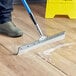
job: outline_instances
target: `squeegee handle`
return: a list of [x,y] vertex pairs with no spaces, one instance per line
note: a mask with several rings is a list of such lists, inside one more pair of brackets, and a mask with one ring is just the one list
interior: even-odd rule
[[32,12],[29,6],[26,1],[27,0],[22,0],[22,1],[24,5],[24,6],[29,14],[32,13]]
[[43,36],[44,35],[41,29],[40,28],[40,27],[37,22],[29,6],[26,1],[27,0],[22,0],[22,2],[27,11],[30,16],[30,17],[32,20],[36,28],[41,36]]

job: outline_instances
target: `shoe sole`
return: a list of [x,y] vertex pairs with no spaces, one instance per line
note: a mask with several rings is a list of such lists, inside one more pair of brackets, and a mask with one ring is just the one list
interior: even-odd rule
[[6,31],[0,30],[0,34],[3,34],[14,38],[19,37],[20,37],[24,34],[18,35],[14,35],[9,32],[10,33],[6,33]]

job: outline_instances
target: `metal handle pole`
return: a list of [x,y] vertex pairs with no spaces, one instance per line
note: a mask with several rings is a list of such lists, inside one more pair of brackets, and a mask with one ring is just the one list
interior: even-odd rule
[[32,20],[36,28],[40,35],[40,36],[44,36],[44,35],[41,29],[34,16],[29,6],[26,1],[27,0],[22,0],[23,3],[25,8],[26,8],[27,11],[30,16],[30,17]]

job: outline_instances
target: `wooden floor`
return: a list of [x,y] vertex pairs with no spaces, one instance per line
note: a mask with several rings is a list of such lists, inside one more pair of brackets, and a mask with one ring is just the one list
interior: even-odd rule
[[[76,76],[76,20],[70,20],[68,17],[64,16],[56,16],[55,18],[51,19],[46,19],[44,18],[45,12],[45,5],[43,4],[30,4],[30,6],[33,12],[36,17],[37,20],[45,35],[50,36],[54,34],[58,33],[62,31],[66,31],[66,38],[64,40],[51,44],[47,44],[43,46],[41,46],[28,52],[24,54],[19,56],[13,55],[14,54],[17,52],[18,47],[22,44],[26,44],[34,41],[38,39],[39,37],[39,36],[34,26],[27,13],[22,5],[17,5],[14,7],[13,16],[13,20],[16,25],[20,28],[21,28],[24,33],[23,37],[17,38],[11,38],[4,35],[0,35],[0,76]],[[49,55],[43,54],[43,53],[49,49],[51,50],[51,48],[55,48],[54,51],[55,52],[50,53],[49,51]],[[54,47],[58,47],[57,49]]]

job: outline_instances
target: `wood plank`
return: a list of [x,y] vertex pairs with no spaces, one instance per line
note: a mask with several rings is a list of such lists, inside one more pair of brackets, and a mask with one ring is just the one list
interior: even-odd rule
[[22,5],[16,5],[13,13],[13,20],[16,25],[20,28],[21,28],[24,33],[23,37],[17,38],[12,38],[2,35],[0,35],[0,68],[0,75],[2,76],[6,76],[7,73],[7,76],[39,76],[75,76],[76,74],[76,58],[75,60],[76,54],[75,47],[76,45],[73,45],[62,47],[58,49],[57,49],[49,55],[45,56],[42,53],[40,57],[39,54],[50,48],[55,47],[59,45],[65,44],[68,43],[75,43],[76,39],[76,35],[75,37],[76,31],[75,32],[76,26],[76,20],[71,20],[65,17],[58,17],[60,16],[53,18],[55,19],[45,19],[44,17],[45,5],[43,4],[30,4],[30,6],[32,9],[37,20],[45,35],[50,36],[54,34],[58,33],[62,31],[66,31],[66,36],[65,40],[64,40],[51,44],[50,43],[40,47],[36,49],[33,49],[29,52],[20,56],[16,56],[12,55],[13,53],[17,52],[17,50],[20,45],[29,43],[34,41],[38,39],[39,39],[39,35],[35,28],[26,11]]
[[39,59],[36,55],[31,53],[31,54],[24,55],[20,56],[10,55],[8,51],[4,48],[1,46],[0,45],[1,50],[0,48],[0,67],[1,65],[0,71],[0,75],[2,76],[6,76],[7,73],[7,76],[11,76],[9,75],[16,76],[26,76],[24,75],[31,76],[42,76],[40,75],[47,76],[45,75],[49,76],[52,75],[53,76],[57,76],[55,75],[60,76],[67,76],[65,74],[58,70],[54,67],[50,65],[42,60]]

